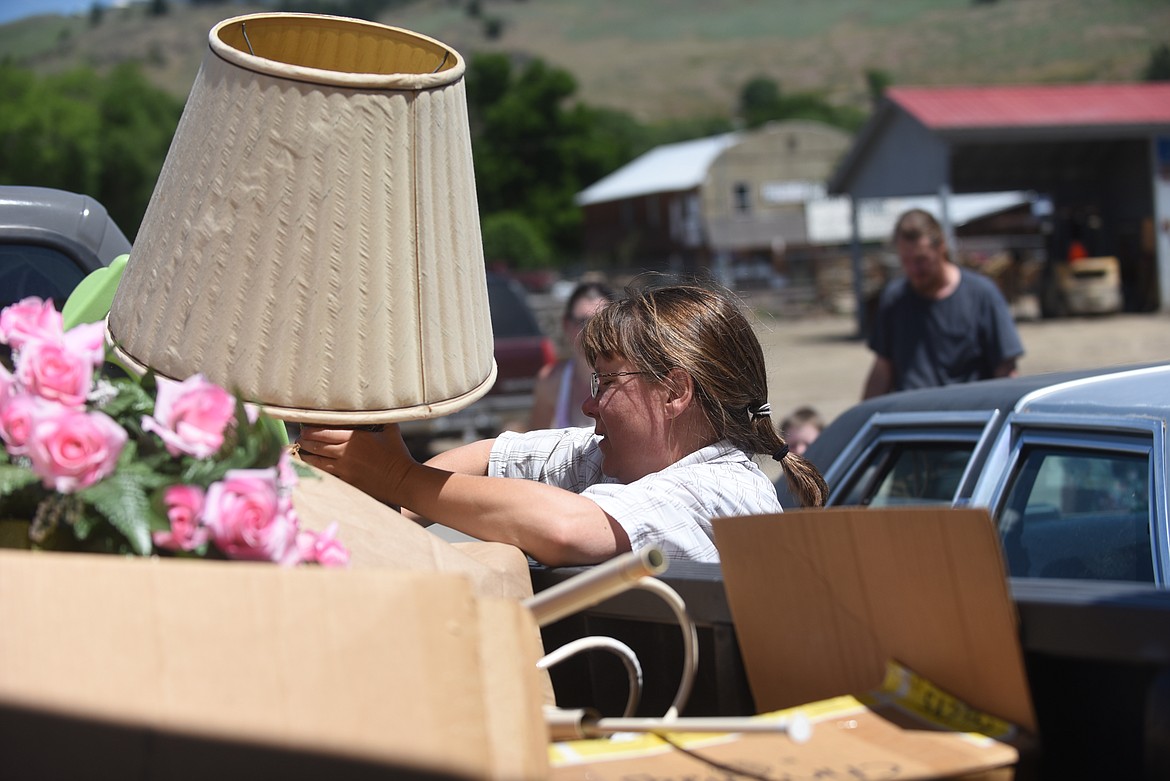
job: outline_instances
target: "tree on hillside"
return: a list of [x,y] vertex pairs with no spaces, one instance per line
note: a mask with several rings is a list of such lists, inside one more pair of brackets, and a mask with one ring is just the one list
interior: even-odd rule
[[7,184],[37,185],[67,189],[89,194],[96,192],[99,164],[97,130],[100,122],[96,108],[87,98],[96,80],[92,72],[67,74],[49,79],[40,79],[30,71],[7,65],[0,68],[0,93],[6,94],[5,111],[0,112],[0,182]]
[[817,93],[805,92],[782,94],[779,83],[765,76],[755,76],[741,88],[738,110],[739,117],[747,128],[755,128],[771,121],[790,119],[803,119],[819,121],[848,130],[855,130],[862,123],[864,116],[858,109],[836,106]]
[[573,195],[630,159],[630,135],[615,114],[570,102],[578,86],[570,73],[535,59],[518,70],[504,54],[478,54],[468,63],[467,88],[477,185],[481,214],[488,216],[509,211],[527,218],[539,239],[563,254],[580,248],[581,212],[573,201]]
[[102,163],[98,179],[100,199],[128,235],[135,234],[150,198],[182,112],[182,103],[165,92],[152,87],[134,64],[127,63],[117,67],[103,82],[96,99],[100,120],[100,143],[102,151]]
[[5,110],[0,113],[0,179],[2,183],[53,187],[89,195],[101,201],[128,236],[133,237],[144,213],[183,107],[180,101],[149,84],[134,65],[125,64],[105,79],[86,69],[41,78],[31,72],[11,66],[0,66],[0,94],[6,95]]
[[880,69],[867,69],[865,72],[867,91],[870,97],[871,107],[876,108],[883,98],[886,91],[893,83],[893,78],[888,72]]
[[739,114],[747,127],[753,128],[780,117],[783,112],[783,104],[778,83],[768,77],[758,76],[748,81],[740,91]]
[[1170,45],[1163,43],[1152,51],[1143,75],[1145,81],[1170,81]]
[[530,219],[516,212],[504,211],[484,216],[481,227],[485,261],[489,263],[502,262],[516,269],[533,269],[547,267],[553,259],[551,250]]

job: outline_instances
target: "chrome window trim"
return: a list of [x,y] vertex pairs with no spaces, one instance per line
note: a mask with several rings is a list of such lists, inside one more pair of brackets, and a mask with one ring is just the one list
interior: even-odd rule
[[835,505],[845,488],[867,463],[869,458],[878,446],[892,442],[974,442],[974,448],[959,482],[961,496],[964,486],[973,481],[972,465],[980,461],[990,442],[990,436],[1000,415],[998,410],[985,411],[891,412],[873,414],[859,429],[839,454],[824,476],[831,489],[827,505]]
[[1167,469],[1168,465],[1166,423],[1161,419],[1131,416],[1119,416],[1107,419],[1069,414],[1033,413],[1014,413],[1008,417],[989,453],[982,479],[977,480],[971,498],[971,504],[988,508],[997,520],[1024,448],[1032,446],[1055,446],[1104,452],[1149,454],[1150,461],[1151,511],[1151,544],[1155,582],[1165,586],[1170,570],[1170,530],[1168,526]]

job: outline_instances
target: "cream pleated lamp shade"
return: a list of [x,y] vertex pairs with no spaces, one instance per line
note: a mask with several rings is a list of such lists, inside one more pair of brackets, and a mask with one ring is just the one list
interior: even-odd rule
[[496,374],[466,103],[463,60],[453,49],[417,33],[357,20],[305,14],[257,14],[230,19],[216,25],[107,319],[107,335],[119,358],[133,368],[177,379],[200,373],[286,421],[359,426],[436,416],[462,409],[488,391]]

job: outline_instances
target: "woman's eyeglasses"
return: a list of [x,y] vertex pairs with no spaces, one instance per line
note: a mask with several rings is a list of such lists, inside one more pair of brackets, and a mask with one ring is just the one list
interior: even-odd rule
[[596,398],[600,388],[599,380],[602,378],[636,375],[650,374],[652,372],[640,371],[621,371],[617,372],[601,373],[595,372],[591,373],[590,379],[591,397]]

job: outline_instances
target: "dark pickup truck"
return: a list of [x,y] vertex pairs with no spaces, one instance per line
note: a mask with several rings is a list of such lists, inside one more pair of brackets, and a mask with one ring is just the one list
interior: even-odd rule
[[87,196],[50,188],[18,186],[0,186],[0,308],[30,296],[52,299],[59,309],[79,282],[91,272],[108,264],[116,257],[130,251],[131,244],[100,203]]
[[[859,404],[836,419],[809,449],[808,457],[822,470],[831,486],[830,506],[937,506],[985,506],[999,526],[1039,734],[1039,759],[1020,776],[1055,781],[1086,779],[1170,779],[1170,525],[1168,521],[1167,427],[1170,422],[1170,364],[1017,378],[884,396]],[[682,643],[675,617],[649,593],[630,591],[544,629],[546,647],[556,647],[576,637],[605,634],[628,644],[643,662],[646,677],[640,715],[662,715],[670,704],[682,672]],[[675,564],[660,578],[681,594],[700,633],[699,672],[686,715],[747,715],[755,713],[718,565]],[[622,666],[610,656],[592,654],[551,670],[560,706],[592,705],[616,716],[624,706],[628,683]],[[532,574],[537,591],[566,579],[577,570],[534,568]],[[779,484],[782,505],[799,506]]]

